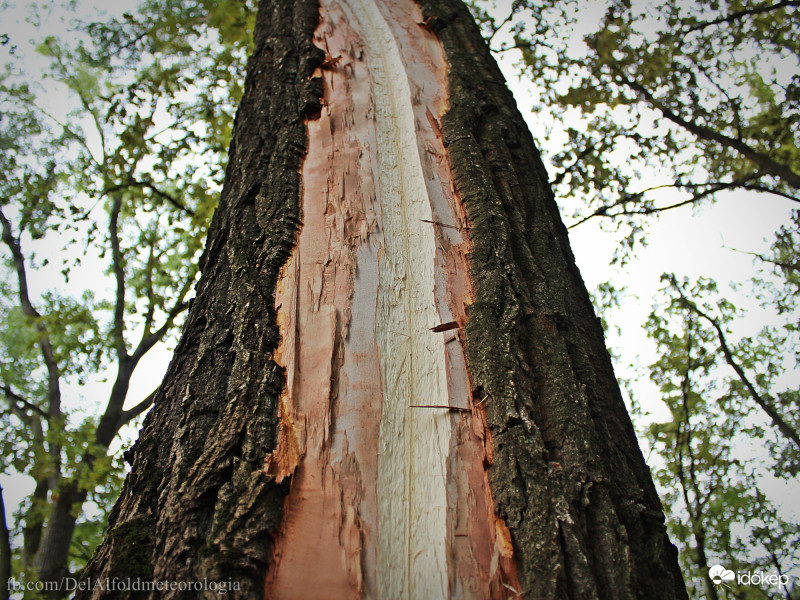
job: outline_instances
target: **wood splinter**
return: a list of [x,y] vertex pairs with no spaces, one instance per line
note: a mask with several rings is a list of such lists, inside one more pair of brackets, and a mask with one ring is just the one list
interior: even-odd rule
[[439,17],[432,15],[425,18],[422,22],[418,22],[417,25],[422,28],[433,33],[435,33],[443,28],[446,24]]
[[446,405],[409,405],[408,409],[409,408],[434,408],[447,409],[451,411],[471,412],[470,408],[459,407]]
[[459,328],[460,326],[457,321],[452,321],[445,323],[429,328],[433,332],[443,332]]
[[437,225],[443,227],[454,229],[458,231],[461,231],[465,229],[469,229],[469,226],[457,226],[444,223],[434,220],[424,219],[420,219],[420,221],[431,224]]
[[330,70],[338,64],[342,58],[342,54],[335,57],[327,56],[323,62],[320,66],[320,69],[325,70]]

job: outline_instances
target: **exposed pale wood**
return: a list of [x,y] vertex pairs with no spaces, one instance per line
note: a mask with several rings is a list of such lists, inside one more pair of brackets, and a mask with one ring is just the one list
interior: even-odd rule
[[[486,473],[485,430],[471,426],[471,392],[461,340],[441,333],[463,326],[472,296],[464,253],[469,249],[463,211],[453,186],[437,120],[447,108],[446,63],[436,37],[418,26],[422,14],[414,3],[365,0],[323,1],[315,42],[328,56],[319,71],[324,81],[324,107],[320,119],[308,121],[309,151],[303,167],[303,224],[295,249],[278,282],[276,308],[282,338],[274,359],[287,370],[287,389],[282,397],[279,445],[268,458],[266,470],[278,480],[293,477],[266,587],[267,598],[315,598],[323,588],[330,597],[441,598],[506,597],[505,583],[515,583],[506,526],[495,521]],[[445,409],[413,414],[419,406]]]
[[287,389],[284,395],[280,445],[267,467],[293,476],[266,588],[265,598],[318,598],[321,590],[333,598],[356,598],[363,592],[375,597],[377,516],[376,511],[377,441],[382,399],[380,367],[375,336],[378,255],[382,242],[379,224],[380,210],[373,174],[375,138],[374,120],[368,117],[372,85],[361,42],[342,9],[335,3],[323,6],[314,41],[329,57],[318,72],[324,83],[324,108],[320,117],[307,122],[309,150],[303,166],[302,228],[289,264],[280,278],[276,304],[282,339],[275,359],[286,368]]

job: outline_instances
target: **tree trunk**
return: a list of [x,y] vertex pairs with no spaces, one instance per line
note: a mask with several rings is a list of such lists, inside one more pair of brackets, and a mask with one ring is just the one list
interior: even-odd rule
[[[23,556],[27,556],[34,551],[32,564],[39,579],[50,584],[44,595],[51,598],[64,597],[65,588],[63,584],[70,575],[69,557],[71,544],[80,512],[90,492],[76,478],[60,477],[56,479],[57,483],[51,498],[51,505],[45,527],[41,521],[33,521],[33,527],[27,528]],[[106,452],[121,426],[122,409],[137,360],[127,359],[120,361],[118,372],[106,410],[99,421],[95,433],[94,445],[86,450],[81,458],[81,467],[91,473],[98,452]],[[45,500],[48,488],[37,486],[32,497],[33,502]],[[34,505],[30,510],[34,520],[39,507]]]
[[[133,466],[110,520],[107,536],[83,574],[81,598],[212,598],[223,585],[234,598],[686,598],[675,549],[667,539],[662,510],[613,374],[600,327],[577,269],[538,152],[503,80],[465,6],[452,0],[305,0],[262,1],[244,98],[237,117],[226,183],[209,235],[197,295],[176,353],[130,458]],[[108,590],[109,582],[141,579],[152,590]]]
[[9,596],[9,588],[11,581],[11,557],[10,534],[7,526],[2,486],[0,486],[0,582],[6,582],[9,584],[0,591],[0,600],[6,600]]
[[51,483],[47,477],[36,481],[34,491],[30,497],[30,504],[25,512],[23,532],[23,544],[21,561],[24,566],[28,567],[32,565],[41,540],[44,524],[42,514],[43,510],[41,505],[46,502]]
[[80,510],[88,495],[87,491],[79,488],[78,482],[64,478],[56,487],[46,527],[43,532],[33,565],[40,580],[53,583],[44,594],[48,597],[54,598],[63,597],[63,583],[69,574],[69,551],[77,520]]

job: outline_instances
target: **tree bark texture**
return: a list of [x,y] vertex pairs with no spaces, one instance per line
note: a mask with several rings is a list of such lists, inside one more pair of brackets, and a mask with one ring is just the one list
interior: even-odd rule
[[466,327],[467,357],[473,385],[489,396],[487,419],[494,447],[490,481],[499,514],[506,519],[511,532],[520,579],[527,598],[683,598],[687,595],[677,563],[677,550],[667,539],[662,508],[616,382],[602,331],[577,268],[539,154],[497,66],[461,2],[421,0],[425,15],[436,22],[449,64],[450,110],[443,118],[442,129],[456,184],[470,220],[473,245],[469,266],[477,296]]
[[[264,0],[260,6],[244,98],[237,117],[225,188],[210,229],[197,295],[172,363],[133,451],[132,467],[103,543],[82,575],[89,587],[108,578],[200,582],[237,582],[229,598],[686,598],[675,549],[667,539],[662,510],[619,391],[598,322],[577,269],[537,150],[508,89],[466,8],[456,0],[304,0],[289,2]],[[217,598],[215,590],[115,591],[93,589],[78,598]]]
[[273,296],[279,271],[291,252],[300,220],[300,171],[306,148],[305,117],[320,112],[321,80],[310,77],[325,55],[312,44],[312,34],[318,20],[318,8],[314,2],[275,2],[262,5],[257,18],[254,53],[248,64],[247,86],[237,117],[224,190],[209,230],[207,247],[201,260],[202,275],[182,336],[137,443],[126,456],[133,466],[110,518],[106,538],[83,573],[92,588],[78,593],[82,598],[202,598],[204,592],[173,590],[150,592],[109,590],[98,585],[115,578],[170,581],[237,580],[241,590],[227,597],[260,598],[274,533],[280,525],[282,502],[290,482],[276,484],[264,471],[264,461],[276,444],[279,397],[284,386],[284,373],[271,357],[279,341]]

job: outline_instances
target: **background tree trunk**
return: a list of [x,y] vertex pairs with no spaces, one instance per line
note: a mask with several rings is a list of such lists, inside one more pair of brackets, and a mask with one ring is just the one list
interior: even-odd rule
[[[11,577],[11,554],[10,537],[5,516],[5,509],[2,486],[0,486],[0,581],[8,582]],[[5,599],[9,598],[9,590],[7,586],[0,593],[0,598]]]
[[88,590],[77,597],[217,598],[216,590],[185,588],[204,579],[232,587],[229,598],[367,597],[686,598],[675,550],[666,537],[663,513],[616,383],[600,326],[574,261],[541,161],[515,103],[466,8],[457,0],[374,0],[265,2],[260,7],[244,97],[237,117],[226,182],[201,264],[203,274],[179,346],[131,455],[132,467],[103,543],[81,577],[90,588],[110,578],[184,582],[183,589],[151,591]]

